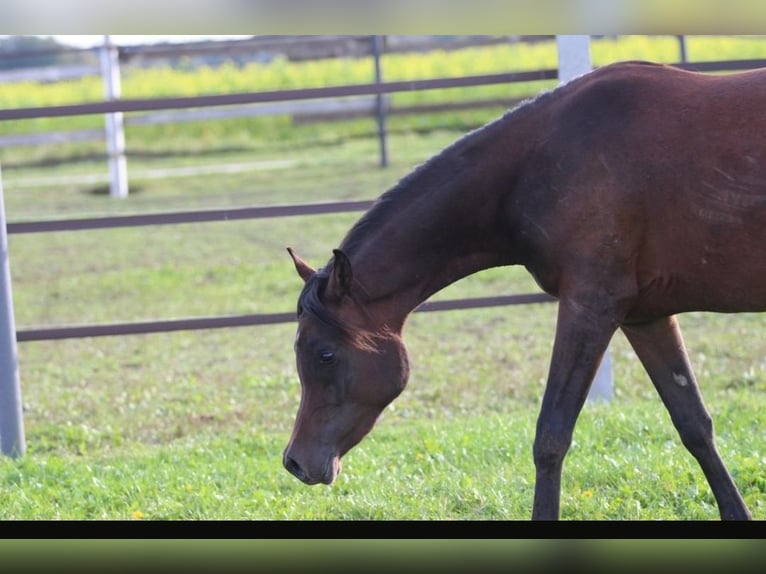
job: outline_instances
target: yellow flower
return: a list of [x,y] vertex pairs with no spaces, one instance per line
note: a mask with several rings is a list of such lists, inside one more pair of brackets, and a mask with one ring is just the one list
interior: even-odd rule
[[593,497],[593,491],[589,489],[582,492],[583,496],[589,498]]
[[136,520],[140,520],[143,519],[144,515],[140,510],[137,510],[132,513],[132,519]]

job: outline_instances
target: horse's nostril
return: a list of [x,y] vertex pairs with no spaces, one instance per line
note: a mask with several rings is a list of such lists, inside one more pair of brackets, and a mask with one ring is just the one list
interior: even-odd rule
[[300,466],[294,459],[287,455],[285,455],[283,460],[283,464],[286,469],[292,474],[300,480],[305,482],[306,478],[304,473]]

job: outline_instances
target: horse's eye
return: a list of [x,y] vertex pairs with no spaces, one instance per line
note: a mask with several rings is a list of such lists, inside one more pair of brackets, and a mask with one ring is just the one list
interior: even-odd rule
[[330,364],[335,361],[335,353],[332,351],[328,351],[327,350],[319,352],[319,363],[325,365]]

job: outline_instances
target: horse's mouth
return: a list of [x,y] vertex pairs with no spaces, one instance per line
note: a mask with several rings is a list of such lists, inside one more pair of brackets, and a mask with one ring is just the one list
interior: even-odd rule
[[321,482],[327,485],[331,485],[340,473],[342,465],[341,461],[339,456],[334,456],[329,459],[324,473],[320,481]]

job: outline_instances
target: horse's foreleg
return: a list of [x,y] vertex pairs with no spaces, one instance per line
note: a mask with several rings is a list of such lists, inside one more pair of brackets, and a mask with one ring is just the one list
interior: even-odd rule
[[623,326],[622,329],[649,375],[667,409],[684,445],[700,464],[716,499],[722,519],[750,519],[751,515],[719,454],[715,445],[712,419],[704,403],[689,361],[680,329],[675,317],[668,317],[647,324]]
[[570,301],[563,300],[559,305],[556,333],[548,378],[537,424],[533,453],[536,470],[535,492],[532,519],[537,520],[557,520],[559,516],[560,488],[563,460],[570,446],[575,423],[587,396],[588,390],[615,329],[613,320],[606,315],[588,310]]

